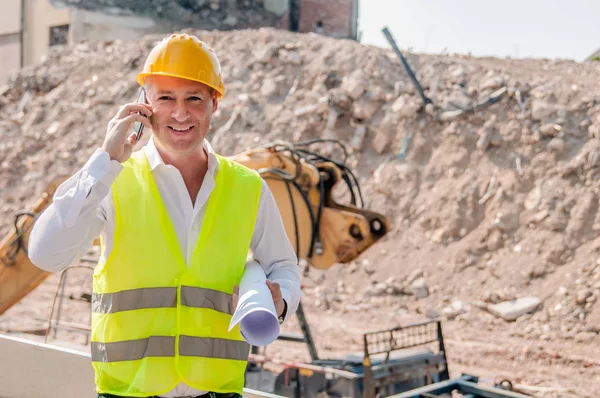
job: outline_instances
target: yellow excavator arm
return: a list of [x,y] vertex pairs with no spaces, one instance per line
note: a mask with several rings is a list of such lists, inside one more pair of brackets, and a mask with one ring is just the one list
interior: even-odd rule
[[[378,213],[362,209],[362,195],[358,181],[351,170],[342,162],[336,162],[308,149],[310,145],[322,142],[324,140],[316,140],[303,143],[291,144],[283,142],[271,144],[232,156],[233,160],[259,172],[268,184],[277,202],[288,236],[300,259],[305,259],[310,266],[321,269],[327,269],[336,263],[349,263],[386,234],[389,230],[389,222],[386,217]],[[332,194],[345,182],[347,193],[351,201],[347,204],[337,203]]]
[[[363,209],[362,194],[356,177],[343,161],[339,162],[311,150],[314,145],[323,143],[328,140],[314,140],[298,143],[276,142],[231,156],[230,159],[257,171],[268,184],[276,200],[289,238],[299,258],[310,266],[320,269],[327,269],[337,263],[349,263],[385,235],[390,229],[389,221],[381,214]],[[49,274],[33,265],[27,254],[28,236],[37,216],[49,206],[56,189],[67,177],[51,182],[31,211],[18,212],[14,221],[15,229],[0,242],[0,315],[41,284]],[[339,203],[334,199],[334,193],[349,196],[349,202],[345,204]],[[338,142],[325,142],[329,145],[339,144],[345,153],[345,148]]]

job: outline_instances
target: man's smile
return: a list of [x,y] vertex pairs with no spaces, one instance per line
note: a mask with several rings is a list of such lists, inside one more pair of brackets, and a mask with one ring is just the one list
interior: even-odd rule
[[195,126],[191,125],[193,126],[181,126],[177,127],[173,126],[168,126],[169,129],[177,134],[185,133],[186,132],[192,129]]

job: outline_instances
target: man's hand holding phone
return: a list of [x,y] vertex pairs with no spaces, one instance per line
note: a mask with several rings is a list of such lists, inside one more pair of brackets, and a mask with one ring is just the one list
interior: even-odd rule
[[112,119],[109,121],[106,136],[102,147],[109,155],[112,160],[116,160],[122,163],[128,160],[132,153],[133,147],[137,141],[137,131],[132,133],[132,126],[134,122],[139,122],[143,126],[150,129],[152,128],[148,117],[152,115],[152,110],[150,105],[143,103],[137,102],[127,104],[121,107]]
[[[144,128],[144,124],[141,123],[136,121],[135,126],[136,137],[135,142],[139,142],[142,136]],[[141,88],[139,94],[137,102],[139,103],[146,104],[148,103],[146,95],[144,88]]]

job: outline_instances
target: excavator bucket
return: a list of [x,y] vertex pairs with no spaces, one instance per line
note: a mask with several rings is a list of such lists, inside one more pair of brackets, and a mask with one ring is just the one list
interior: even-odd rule
[[27,251],[29,234],[37,216],[51,203],[53,194],[64,178],[62,178],[48,185],[47,189],[30,211],[21,211],[15,215],[14,224],[15,229],[0,242],[0,314],[2,314],[42,283],[50,274],[33,265],[29,259]]

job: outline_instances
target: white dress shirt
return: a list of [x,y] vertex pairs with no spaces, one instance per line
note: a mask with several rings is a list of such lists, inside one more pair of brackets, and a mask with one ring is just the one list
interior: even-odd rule
[[[100,253],[101,264],[109,255],[113,246],[112,240],[115,226],[115,211],[110,187],[124,167],[117,161],[111,160],[107,152],[99,148],[80,171],[63,183],[56,191],[52,204],[42,213],[32,229],[29,240],[29,257],[37,267],[50,272],[58,272],[79,260],[91,246],[94,239],[101,235],[106,243],[104,252]],[[215,185],[215,178],[219,166],[218,161],[208,141],[204,140],[204,149],[208,155],[208,168],[194,205],[178,169],[164,163],[151,137],[147,145],[131,156],[146,154],[156,184],[176,232],[179,244],[188,265],[191,259],[202,223],[208,200]],[[296,311],[301,297],[299,268],[294,250],[286,234],[276,202],[266,183],[263,179],[257,217],[251,243],[254,260],[261,264],[270,280],[279,283],[283,297],[288,306],[286,319]],[[206,393],[180,383],[175,389],[161,396],[168,397],[196,396]]]

